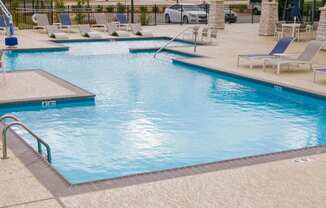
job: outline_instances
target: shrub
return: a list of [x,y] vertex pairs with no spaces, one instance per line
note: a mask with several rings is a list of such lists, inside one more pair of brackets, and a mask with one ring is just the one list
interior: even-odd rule
[[13,23],[16,25],[18,25],[18,16],[17,9],[19,6],[19,2],[20,4],[19,0],[14,0],[12,3],[11,7],[12,13]]
[[96,11],[98,12],[102,12],[103,10],[103,6],[102,5],[98,5]]
[[[75,17],[75,21],[79,24],[81,24],[85,16],[85,14],[78,12]],[[83,0],[77,0],[77,8],[80,9],[85,8],[85,1]]]
[[246,10],[244,9],[247,9],[247,5],[240,5],[239,8],[239,12],[242,13]]
[[109,4],[106,8],[106,11],[110,13],[113,13],[114,11],[114,7],[110,5]]
[[61,9],[65,8],[64,0],[56,0],[55,3],[55,8],[57,9]]
[[124,13],[126,9],[125,5],[121,4],[123,3],[118,3],[117,6],[117,13]]
[[140,19],[141,24],[143,25],[147,25],[149,21],[147,17],[147,7],[145,6],[141,6],[140,9],[141,14]]

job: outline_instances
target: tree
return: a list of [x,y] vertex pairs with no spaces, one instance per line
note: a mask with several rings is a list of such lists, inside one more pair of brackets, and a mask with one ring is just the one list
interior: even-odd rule
[[79,24],[81,24],[85,16],[85,14],[83,14],[81,10],[84,8],[85,8],[85,2],[86,4],[85,0],[77,0],[77,7],[79,11],[77,13],[75,17],[75,21]]

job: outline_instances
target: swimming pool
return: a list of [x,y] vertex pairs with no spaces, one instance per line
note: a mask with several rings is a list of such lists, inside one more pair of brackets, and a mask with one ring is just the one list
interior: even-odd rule
[[79,183],[140,173],[186,166],[240,157],[326,144],[326,119],[325,102],[326,101],[253,82],[199,69],[199,68],[175,64],[166,58],[181,57],[181,55],[165,53],[159,56],[165,58],[153,59],[153,53],[138,53],[132,54],[128,52],[128,47],[151,46],[164,42],[149,40],[145,41],[91,42],[63,43],[70,47],[70,51],[46,52],[16,52],[8,53],[5,59],[7,67],[13,70],[20,69],[42,68],[96,94],[96,105],[72,105],[48,109],[32,108],[2,108],[0,114],[14,111],[32,130],[51,145],[53,158],[52,164],[70,183]]

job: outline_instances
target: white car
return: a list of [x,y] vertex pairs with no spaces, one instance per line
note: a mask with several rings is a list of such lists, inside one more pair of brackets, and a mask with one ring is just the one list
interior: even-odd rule
[[186,24],[191,23],[206,23],[207,21],[207,13],[201,8],[197,5],[193,4],[175,4],[165,9],[164,16],[165,14],[165,22],[168,23],[180,23],[181,21]]

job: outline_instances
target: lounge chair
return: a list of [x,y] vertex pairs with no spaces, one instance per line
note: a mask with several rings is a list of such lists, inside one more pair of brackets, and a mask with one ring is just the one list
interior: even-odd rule
[[59,30],[57,26],[55,25],[47,25],[46,28],[47,34],[48,32],[49,37],[57,39],[68,39],[68,38],[67,34]]
[[112,23],[114,22],[106,24],[106,29],[109,35],[112,36],[127,37],[129,37],[129,34],[121,32],[120,30],[118,33],[118,29],[116,23]]
[[146,32],[142,31],[142,29],[140,25],[141,24],[130,24],[130,28],[132,32],[134,35],[143,36],[153,36],[153,34],[149,32]]
[[102,36],[99,32],[93,31],[91,29],[89,25],[87,24],[83,24],[85,25],[79,25],[79,30],[81,34],[83,37],[96,38],[102,38]]
[[95,13],[94,15],[96,23],[96,24],[92,26],[96,27],[101,27],[105,28],[108,23],[106,15],[103,13]]
[[129,23],[127,15],[126,15],[122,13],[117,13],[115,16],[118,23],[118,26],[119,28],[125,26],[123,27],[128,27],[129,25]]
[[[205,41],[209,43],[213,43],[212,42],[213,39],[217,40],[217,30],[216,28],[204,27],[201,32],[201,41],[203,42]],[[208,38],[208,42],[207,40]]]
[[6,19],[3,15],[0,15],[0,30],[5,31],[6,31],[6,30],[8,23]]
[[34,19],[32,20],[36,22],[35,23],[38,25],[33,27],[35,29],[46,29],[46,28],[49,24],[50,26],[47,15],[45,14],[34,14],[32,18]]
[[61,13],[57,16],[59,16],[60,27],[63,28],[65,28],[70,29],[72,25],[72,24],[69,14],[65,13]]
[[203,28],[201,32],[201,41],[205,41],[204,40],[209,37],[209,27],[203,27]]
[[317,75],[320,74],[326,74],[326,67],[324,67],[320,68],[314,69],[314,82],[318,81],[317,80]]
[[214,39],[215,39],[216,42],[217,40],[217,32],[218,32],[217,28],[211,28],[210,31],[210,36],[209,34],[210,40],[211,43],[213,38]]
[[289,46],[294,40],[294,38],[290,37],[283,37],[278,41],[274,47],[269,53],[263,54],[246,54],[238,55],[237,65],[239,66],[240,64],[240,59],[246,59],[250,61],[250,69],[252,69],[253,65],[253,61],[258,60],[262,60],[270,58],[275,58],[275,55],[278,54],[283,54]]
[[311,40],[308,44],[302,53],[300,53],[297,57],[291,58],[292,57],[287,57],[286,54],[285,55],[278,58],[264,60],[264,69],[266,63],[271,63],[273,66],[273,68],[276,68],[276,73],[279,74],[281,69],[282,64],[283,65],[288,65],[288,69],[290,65],[308,65],[310,70],[312,70],[312,60],[317,54],[324,45],[325,45],[325,41]]

